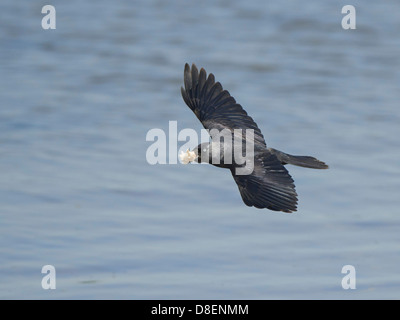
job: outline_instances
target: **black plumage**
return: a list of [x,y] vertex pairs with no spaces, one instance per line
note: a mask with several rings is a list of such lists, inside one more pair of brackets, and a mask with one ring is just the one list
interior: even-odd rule
[[[194,113],[206,129],[210,130],[211,143],[203,143],[193,150],[196,154],[198,162],[208,162],[216,166],[230,169],[234,179],[238,186],[242,199],[246,205],[258,208],[267,208],[275,211],[292,212],[297,210],[297,196],[293,179],[283,165],[290,164],[311,168],[322,169],[329,168],[325,163],[309,156],[293,156],[272,148],[267,148],[263,135],[255,122],[227,91],[223,89],[221,84],[215,81],[214,75],[210,73],[208,77],[205,70],[201,68],[200,73],[195,65],[190,66],[186,63],[184,71],[184,85],[181,89],[182,96],[185,102]],[[221,163],[217,164],[211,162],[211,150],[219,140],[212,133],[213,129],[220,130],[229,129],[233,136],[234,129],[254,129],[254,154],[252,154],[254,165],[253,171],[243,175],[238,175],[236,169],[241,166],[232,159],[224,159],[221,153]],[[206,150],[208,155],[203,154]]]

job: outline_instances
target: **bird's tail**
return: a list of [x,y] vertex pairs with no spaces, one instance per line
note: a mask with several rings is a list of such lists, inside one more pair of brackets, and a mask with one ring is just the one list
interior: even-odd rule
[[278,150],[272,148],[268,148],[269,151],[273,154],[280,160],[283,165],[288,164],[304,167],[308,168],[321,169],[329,169],[328,165],[321,161],[313,157],[309,156],[298,156],[287,154]]

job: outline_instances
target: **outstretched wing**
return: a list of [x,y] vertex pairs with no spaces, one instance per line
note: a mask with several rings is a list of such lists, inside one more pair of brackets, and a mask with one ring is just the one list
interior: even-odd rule
[[297,210],[297,196],[293,179],[285,168],[280,162],[275,155],[267,151],[259,155],[254,158],[254,169],[251,175],[237,175],[234,168],[230,168],[235,181],[237,183],[242,199],[247,206],[253,206],[257,208],[267,208],[275,211],[292,212]]
[[215,82],[214,74],[210,73],[208,77],[205,70],[202,67],[199,74],[197,67],[193,63],[192,68],[186,62],[184,73],[184,82],[185,88],[181,88],[182,96],[185,102],[195,114],[206,129],[219,129],[217,130],[230,129],[232,133],[234,129],[254,129],[254,142],[256,146],[266,148],[266,144],[263,135],[255,122],[239,104],[234,99],[227,90],[223,90],[222,86],[219,82]]

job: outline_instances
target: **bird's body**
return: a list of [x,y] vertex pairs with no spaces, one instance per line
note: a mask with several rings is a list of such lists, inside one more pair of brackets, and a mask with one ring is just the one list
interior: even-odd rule
[[[307,156],[293,156],[272,148],[267,148],[263,135],[255,122],[227,91],[223,89],[220,83],[216,82],[213,74],[206,75],[204,68],[199,71],[193,63],[192,68],[186,63],[184,73],[184,82],[185,88],[181,88],[182,96],[185,102],[209,132],[211,137],[211,143],[203,143],[193,150],[191,157],[198,162],[207,162],[218,167],[230,169],[234,179],[238,186],[242,199],[246,205],[258,208],[267,208],[275,211],[292,212],[297,210],[297,196],[293,179],[283,165],[288,164],[317,169],[327,169],[327,165],[313,157]],[[238,142],[242,143],[240,148],[235,149]],[[223,135],[223,142],[221,142],[221,131]]]

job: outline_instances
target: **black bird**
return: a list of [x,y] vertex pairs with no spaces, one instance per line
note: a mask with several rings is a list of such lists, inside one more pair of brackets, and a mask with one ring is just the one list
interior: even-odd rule
[[[184,85],[181,89],[182,96],[185,102],[194,113],[206,129],[208,129],[211,137],[211,143],[202,143],[191,152],[188,150],[188,157],[186,163],[195,160],[199,162],[207,162],[216,166],[230,169],[234,179],[238,186],[242,199],[247,206],[253,206],[257,208],[267,208],[275,211],[292,212],[297,210],[297,196],[293,179],[283,165],[289,164],[316,169],[327,169],[328,167],[325,163],[309,156],[296,156],[285,153],[272,148],[267,148],[263,135],[255,122],[235,100],[228,91],[223,89],[220,83],[215,81],[215,76],[211,72],[208,77],[205,70],[201,68],[200,73],[194,63],[191,68],[185,63],[184,76]],[[234,139],[234,129],[254,129],[254,140],[253,169],[246,174],[237,174],[237,169],[244,166],[233,159],[224,158],[221,148],[215,152],[221,157],[221,163],[213,163],[212,152],[214,148],[219,148],[220,136],[216,136],[213,131],[219,132],[224,129],[228,129],[231,133],[231,138]]]

